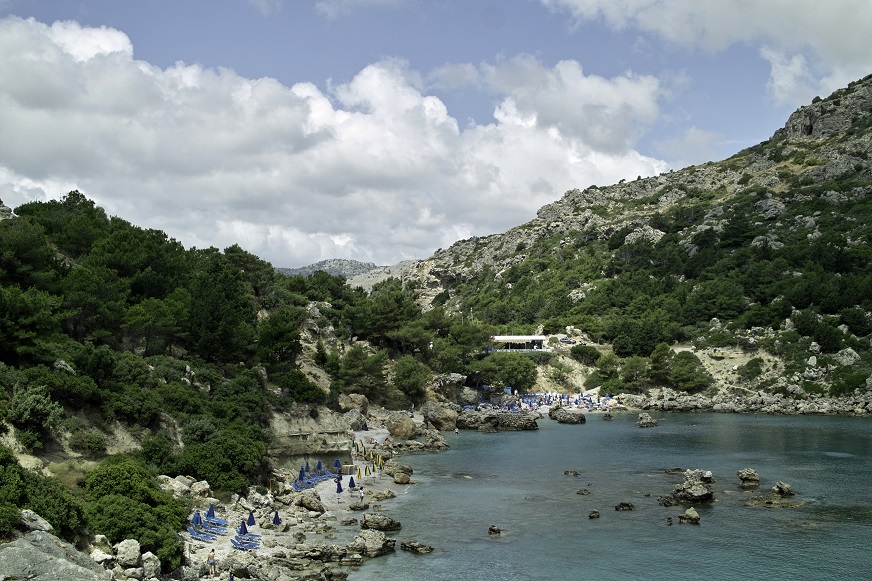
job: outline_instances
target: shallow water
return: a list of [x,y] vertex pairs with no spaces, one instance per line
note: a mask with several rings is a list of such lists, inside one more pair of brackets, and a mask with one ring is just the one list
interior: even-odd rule
[[[635,427],[636,414],[626,413],[608,422],[591,413],[585,425],[564,425],[542,418],[539,431],[446,434],[452,450],[436,454],[408,455],[399,460],[415,468],[414,484],[399,498],[384,503],[384,512],[403,523],[395,554],[371,560],[349,574],[350,581],[487,579],[497,581],[604,579],[857,579],[872,578],[872,491],[872,420],[862,418],[769,416],[726,414],[655,414],[660,426],[646,430]],[[664,473],[671,467],[711,469],[716,478],[714,504],[695,507],[702,517],[700,526],[677,524],[684,507],[661,507],[656,497],[668,495],[683,476]],[[766,492],[779,480],[790,483],[805,506],[793,510],[745,507],[744,498]],[[761,476],[760,490],[742,490],[736,470],[753,467]],[[430,555],[414,555],[398,549],[400,540],[416,540],[436,547]],[[614,511],[620,501],[634,502],[635,511]],[[492,538],[486,532],[492,523],[504,531]],[[590,510],[599,510],[600,519],[588,519]],[[565,475],[563,470],[578,470],[579,477]],[[580,488],[589,488],[591,495],[576,495]]]

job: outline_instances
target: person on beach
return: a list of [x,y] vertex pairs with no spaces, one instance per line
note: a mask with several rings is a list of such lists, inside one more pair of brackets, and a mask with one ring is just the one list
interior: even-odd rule
[[207,558],[207,562],[209,569],[209,576],[215,576],[216,572],[215,552],[214,549],[210,549]]
[[359,494],[360,501],[363,502],[364,500],[364,496],[365,496],[363,487],[360,487]]

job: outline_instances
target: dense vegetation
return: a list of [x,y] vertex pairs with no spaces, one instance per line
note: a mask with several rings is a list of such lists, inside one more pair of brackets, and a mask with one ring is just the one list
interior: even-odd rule
[[[187,249],[160,231],[140,228],[105,212],[76,190],[55,201],[26,203],[0,225],[0,431],[10,429],[20,448],[37,453],[69,448],[99,462],[96,468],[78,477],[54,481],[21,469],[10,450],[0,446],[0,537],[16,526],[18,508],[29,508],[46,518],[60,535],[71,540],[88,530],[116,540],[133,535],[169,569],[180,562],[177,535],[190,509],[159,490],[157,474],[185,474],[208,481],[219,494],[240,491],[252,483],[266,483],[270,417],[276,410],[317,415],[320,405],[337,409],[341,394],[362,393],[375,403],[398,409],[421,400],[433,374],[461,373],[470,384],[531,389],[543,369],[560,385],[574,372],[567,360],[553,353],[488,353],[482,350],[491,334],[561,333],[571,326],[594,342],[563,351],[585,368],[585,386],[613,394],[665,387],[700,394],[713,390],[713,380],[692,351],[671,349],[675,343],[744,349],[754,356],[736,372],[737,389],[784,389],[767,374],[763,355],[783,361],[785,373],[803,378],[790,397],[851,394],[872,374],[872,256],[868,244],[872,230],[872,173],[869,162],[870,113],[852,119],[847,131],[816,140],[772,139],[722,162],[685,170],[652,193],[641,179],[583,208],[565,208],[566,214],[584,212],[598,219],[573,229],[550,229],[501,250],[505,268],[486,261],[472,275],[447,277],[444,290],[422,311],[416,286],[388,278],[367,293],[322,270],[308,276],[286,276],[240,247]],[[107,458],[107,444],[120,423],[142,446],[136,454]],[[299,364],[305,359],[329,376],[329,385],[315,385]],[[301,343],[301,335],[314,328],[330,331],[314,347]],[[839,105],[833,96],[816,104],[828,111]],[[809,353],[815,353],[814,373],[807,374]]]

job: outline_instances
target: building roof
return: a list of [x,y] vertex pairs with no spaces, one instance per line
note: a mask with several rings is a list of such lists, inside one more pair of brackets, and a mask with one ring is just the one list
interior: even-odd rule
[[548,337],[537,335],[504,335],[500,336],[491,336],[490,340],[493,342],[502,342],[506,343],[519,342],[546,341]]

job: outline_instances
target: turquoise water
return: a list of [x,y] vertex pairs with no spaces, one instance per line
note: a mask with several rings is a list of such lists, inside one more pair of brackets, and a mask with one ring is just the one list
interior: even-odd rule
[[[401,497],[384,503],[384,512],[401,522],[396,554],[370,560],[350,573],[350,581],[487,579],[497,581],[605,579],[872,579],[872,421],[863,418],[763,416],[727,414],[652,414],[661,424],[653,429],[636,428],[636,414],[627,413],[607,422],[591,413],[585,425],[563,425],[543,418],[539,431],[447,434],[451,450],[437,454],[405,455],[400,461],[415,468],[414,484]],[[677,524],[684,507],[660,507],[656,497],[668,495],[683,477],[664,473],[670,467],[711,469],[716,477],[714,504],[696,507],[702,518],[699,526]],[[806,505],[797,509],[748,508],[742,501],[750,495],[767,492],[777,480],[788,482]],[[747,467],[755,468],[762,479],[758,492],[743,491],[735,471]],[[416,540],[436,548],[430,555],[414,555],[398,549],[401,540]],[[623,500],[635,503],[635,511],[616,512],[613,507]],[[502,529],[502,535],[492,538],[486,533],[492,523]],[[590,510],[599,510],[600,519],[588,519]],[[578,470],[579,477],[565,475],[563,470]],[[591,495],[576,495],[580,488],[589,488]]]

